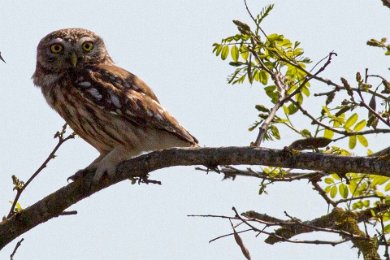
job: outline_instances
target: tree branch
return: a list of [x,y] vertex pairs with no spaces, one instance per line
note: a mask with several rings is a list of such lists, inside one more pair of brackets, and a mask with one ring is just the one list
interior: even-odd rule
[[94,173],[88,173],[84,178],[80,178],[54,192],[27,208],[2,221],[0,225],[0,249],[22,234],[38,225],[62,214],[64,210],[81,200],[103,189],[126,179],[137,177],[146,178],[149,172],[168,167],[177,166],[204,165],[210,166],[223,165],[262,165],[313,170],[340,172],[356,172],[386,176],[390,177],[390,161],[379,159],[375,157],[351,157],[317,153],[299,152],[292,154],[288,151],[284,150],[248,147],[224,147],[220,148],[174,148],[166,150],[152,152],[121,163],[117,168],[117,174],[111,179],[104,179],[98,185],[90,186]]

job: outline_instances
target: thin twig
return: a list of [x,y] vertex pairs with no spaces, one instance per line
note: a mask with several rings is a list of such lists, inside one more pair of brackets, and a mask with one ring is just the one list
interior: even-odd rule
[[385,228],[384,224],[383,217],[380,217],[380,223],[382,231],[383,232],[380,232],[381,239],[383,244],[384,244],[385,248],[384,257],[388,260],[390,259],[389,252],[389,244],[386,238],[385,233]]
[[18,201],[22,193],[33,180],[43,169],[47,167],[47,165],[51,160],[55,158],[55,154],[62,144],[69,140],[74,138],[75,137],[75,133],[73,133],[66,137],[64,137],[66,131],[67,125],[66,123],[62,128],[62,130],[58,132],[53,137],[58,138],[58,142],[48,156],[35,172],[32,175],[25,184],[23,184],[20,188],[16,189],[17,191],[16,195],[14,199],[11,207],[9,212],[6,218],[10,218],[15,212],[14,211]]
[[[333,90],[325,92],[315,93],[314,94],[315,97],[322,96],[327,96],[335,92],[342,90],[346,90],[346,88],[342,86],[341,86],[337,88],[335,87]],[[369,89],[365,89],[367,90],[362,91],[368,93],[384,100],[386,100],[389,98],[381,94],[376,92]],[[352,88],[351,86],[350,90],[354,91],[352,92],[357,92],[359,91],[358,88]]]
[[361,103],[360,101],[359,105],[364,107],[378,119],[380,120],[388,126],[390,126],[390,122],[389,122],[386,120],[373,109],[368,105],[367,104],[364,100],[364,98],[360,90],[357,91],[359,92],[357,92],[361,100]]
[[64,211],[60,214],[61,216],[72,215],[76,215],[78,213],[75,209],[74,211]]
[[334,207],[338,206],[337,205],[336,203],[327,196],[325,191],[321,188],[317,181],[314,180],[311,182],[313,186],[313,189],[317,191],[320,195],[326,202]]
[[[307,75],[304,81],[300,84],[298,88],[296,89],[286,97],[285,96],[285,101],[291,100],[296,94],[300,92],[302,88],[306,85],[306,83],[317,76],[326,69],[327,66],[329,66],[332,60],[333,55],[337,56],[337,53],[333,52],[331,52],[328,54],[328,58],[324,65],[319,68],[314,74],[307,74]],[[281,57],[280,58],[284,61],[286,61],[287,60]],[[295,67],[299,66],[300,67],[299,65],[294,65]],[[293,64],[295,63],[290,63]]]
[[1,51],[0,54],[0,60],[4,62],[5,64],[6,62],[2,56],[1,55]]
[[230,178],[235,178],[236,176],[253,177],[268,180],[274,182],[290,182],[298,180],[315,178],[320,177],[327,175],[321,172],[291,172],[278,176],[272,176],[264,172],[259,172],[255,171],[248,167],[247,170],[241,170],[236,168],[232,166],[225,166],[218,170],[218,172],[212,169],[208,169],[197,167],[194,169],[206,172],[214,171],[212,172],[222,173],[225,175],[225,179]]
[[268,129],[276,114],[280,107],[282,107],[286,99],[287,86],[284,84],[283,80],[283,76],[279,73],[273,73],[271,74],[270,74],[275,84],[279,89],[280,92],[278,101],[271,110],[268,116],[261,125],[259,129],[259,132],[255,142],[254,141],[253,146],[260,147],[261,143],[265,136]]
[[355,200],[371,198],[378,198],[383,199],[383,197],[376,195],[365,195],[361,196],[353,197],[349,198],[341,199],[337,201],[334,201],[335,205],[337,205],[341,203],[349,202]]
[[21,245],[21,244],[24,240],[24,238],[23,238],[19,241],[18,241],[11,255],[10,256],[10,260],[13,260],[14,255],[15,255],[17,250]]
[[268,39],[268,37],[264,30],[261,28],[257,21],[254,17],[249,8],[246,0],[244,0],[244,4],[247,11],[253,21],[256,25],[257,28],[256,29],[261,31],[264,36]]
[[[211,243],[219,239],[230,236],[234,235],[234,233],[230,233],[228,234],[222,235],[214,238],[210,240],[209,239],[209,243]],[[252,228],[240,231],[236,231],[236,233],[245,233],[250,231],[254,231],[251,229]]]
[[235,217],[230,217],[222,215],[205,214],[190,214],[186,216],[189,217],[198,217],[211,218],[215,218],[232,219],[239,219]]

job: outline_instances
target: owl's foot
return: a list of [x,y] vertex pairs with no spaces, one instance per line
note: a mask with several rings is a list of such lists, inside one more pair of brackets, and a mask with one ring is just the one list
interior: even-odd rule
[[106,177],[111,178],[115,175],[116,169],[116,163],[114,164],[105,162],[102,160],[103,161],[99,163],[94,176],[92,180],[92,183],[95,184],[99,182],[104,176],[108,176]]
[[78,171],[73,175],[68,178],[68,180],[74,181],[84,177],[91,172],[95,172],[91,185],[93,186],[100,182],[104,177],[111,178],[115,175],[117,165],[124,160],[133,156],[124,148],[122,147],[117,147],[106,154],[102,154],[96,159],[87,167]]
[[98,183],[104,176],[108,176],[106,177],[111,178],[115,175],[116,171],[116,168],[119,163],[128,158],[131,157],[131,156],[127,150],[123,147],[117,147],[103,157],[100,160],[93,163],[96,167],[96,171],[92,181],[94,185],[95,184]]

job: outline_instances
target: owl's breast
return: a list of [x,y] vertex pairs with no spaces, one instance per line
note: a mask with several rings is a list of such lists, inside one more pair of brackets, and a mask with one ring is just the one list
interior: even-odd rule
[[64,78],[52,87],[44,95],[49,104],[69,125],[78,135],[97,149],[98,151],[103,152],[109,151],[119,145],[124,145],[124,139],[117,127],[118,123],[112,124],[118,120],[113,115],[90,103],[84,96],[82,92],[75,87],[70,79]]

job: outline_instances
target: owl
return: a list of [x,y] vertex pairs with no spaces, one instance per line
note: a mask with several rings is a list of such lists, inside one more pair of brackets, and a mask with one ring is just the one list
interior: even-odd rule
[[37,48],[37,56],[36,69],[32,77],[34,84],[40,88],[47,102],[68,124],[81,138],[97,149],[100,154],[85,170],[90,171],[95,171],[94,182],[98,182],[106,173],[109,177],[113,175],[119,162],[132,158],[144,152],[175,147],[190,147],[197,146],[198,140],[186,130],[160,103],[153,91],[138,77],[115,64],[109,54],[101,37],[91,31],[80,28],[69,28],[51,32],[40,41]]

